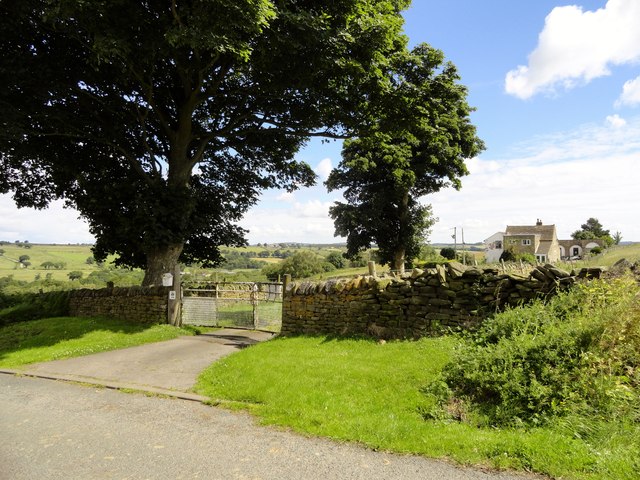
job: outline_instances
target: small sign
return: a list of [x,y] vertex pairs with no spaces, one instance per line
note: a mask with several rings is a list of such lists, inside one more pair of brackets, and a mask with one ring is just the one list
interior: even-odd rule
[[169,291],[169,299],[172,300],[176,300],[176,291],[171,290],[173,291]]

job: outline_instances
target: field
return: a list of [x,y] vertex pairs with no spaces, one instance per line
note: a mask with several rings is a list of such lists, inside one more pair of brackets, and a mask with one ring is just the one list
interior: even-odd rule
[[[90,265],[85,262],[93,256],[90,245],[50,245],[30,244],[30,248],[25,248],[9,243],[0,246],[4,250],[4,254],[0,256],[0,277],[12,275],[17,280],[32,281],[38,273],[43,278],[50,273],[52,278],[58,280],[68,280],[68,273],[72,271],[82,271],[85,277],[93,271],[99,270],[96,265]],[[40,266],[43,262],[64,263],[64,268],[58,269],[53,268],[47,269]],[[31,264],[28,268],[20,268],[18,260],[22,255],[27,255]]]
[[[68,274],[72,271],[81,271],[84,278],[101,268],[94,264],[87,263],[87,259],[92,258],[91,245],[62,245],[30,244],[28,249],[13,243],[4,243],[0,247],[5,252],[0,257],[0,277],[13,276],[14,280],[33,281],[38,276],[43,279],[48,275],[55,280],[68,280]],[[309,250],[323,257],[333,252],[343,252],[344,248],[334,245],[308,246],[281,244],[266,246],[252,246],[240,248],[223,248],[223,251],[234,252],[244,255],[252,259],[272,264],[281,262],[282,258],[275,256],[281,252],[294,252],[300,250]],[[580,261],[560,263],[558,266],[566,270],[577,269],[590,266],[610,266],[622,258],[632,261],[640,260],[640,243],[616,247],[612,247],[603,254]],[[220,269],[204,269],[188,266],[187,271],[191,272],[201,279],[226,281],[265,281],[260,269],[225,269],[223,265]],[[315,279],[350,276],[368,273],[367,267],[341,269],[317,275]],[[21,255],[28,255],[31,265],[27,268],[20,268],[18,260]],[[52,268],[46,269],[41,265],[46,262],[63,263],[65,268]],[[379,274],[388,271],[388,267],[377,265],[376,269]],[[483,256],[483,252],[471,252],[480,263]],[[268,252],[270,256],[266,257],[264,252]]]

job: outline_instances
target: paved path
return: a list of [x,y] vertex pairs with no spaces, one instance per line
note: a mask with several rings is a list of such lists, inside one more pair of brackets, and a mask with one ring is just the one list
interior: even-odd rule
[[[63,360],[34,364],[20,370],[22,374],[44,378],[75,381],[117,388],[135,389],[164,394],[186,399],[201,400],[205,398],[187,392],[195,385],[198,375],[211,363],[242,348],[272,338],[273,334],[266,332],[231,329],[223,329],[208,334],[182,337],[172,340]],[[12,370],[0,370],[8,373]]]
[[249,415],[179,400],[121,393],[113,390],[34,378],[0,375],[0,480],[108,479],[133,480],[197,479],[210,480],[257,479],[298,480],[302,479],[349,480],[521,480],[525,477],[458,468],[447,463],[429,460],[420,457],[386,454],[351,445],[304,437],[272,428],[256,426]]

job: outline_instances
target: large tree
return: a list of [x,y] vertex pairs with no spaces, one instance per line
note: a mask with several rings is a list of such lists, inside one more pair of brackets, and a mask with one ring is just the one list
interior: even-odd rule
[[468,117],[472,110],[466,102],[467,89],[459,83],[459,76],[453,64],[444,61],[444,53],[423,43],[412,51],[397,54],[390,63],[388,75],[390,86],[381,98],[372,97],[367,111],[376,122],[361,135],[345,142],[340,163],[331,173],[326,183],[330,191],[343,189],[346,203],[338,202],[329,210],[334,220],[336,235],[347,237],[348,255],[354,256],[374,243],[378,245],[381,262],[403,272],[405,263],[417,256],[430,228],[435,222],[430,206],[421,204],[420,198],[449,186],[460,189],[460,177],[467,174],[465,160],[478,154],[484,147]]
[[575,231],[571,234],[572,238],[576,240],[601,239],[605,244],[605,246],[610,246],[614,243],[614,239],[611,236],[609,230],[605,230],[603,226],[598,219],[591,217],[583,224],[582,224],[580,229]]
[[61,198],[80,211],[96,238],[94,257],[100,261],[110,253],[117,253],[119,264],[146,268],[145,284],[159,283],[160,277],[177,263],[198,260],[212,266],[221,260],[218,245],[244,245],[244,231],[235,224],[266,188],[276,187],[292,189],[315,181],[311,168],[293,157],[310,136],[349,137],[354,125],[367,123],[359,114],[370,95],[377,95],[388,86],[384,78],[387,60],[407,48],[400,14],[410,0],[71,0],[0,0],[0,71],[2,115],[0,129],[0,192],[12,192],[17,205],[44,208],[52,199]]

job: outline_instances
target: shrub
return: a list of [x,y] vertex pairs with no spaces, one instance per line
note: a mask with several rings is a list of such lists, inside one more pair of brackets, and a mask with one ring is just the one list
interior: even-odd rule
[[289,273],[294,279],[306,278],[321,273],[335,269],[333,265],[325,261],[325,259],[310,251],[302,251],[294,253],[291,257],[284,260],[279,264],[265,266],[262,271],[270,280]]
[[326,261],[333,265],[337,269],[341,269],[347,267],[348,263],[345,257],[341,253],[337,252],[330,252],[326,257]]
[[14,297],[12,302],[12,306],[0,310],[0,326],[12,323],[43,318],[67,316],[69,312],[69,291],[58,291],[38,294],[26,294]]
[[576,411],[586,415],[609,415],[618,410],[624,410],[640,400],[640,288],[634,281],[625,278],[612,281],[593,281],[552,299],[547,305],[539,301],[527,307],[516,308],[497,315],[472,335],[443,371],[442,380],[448,388],[437,385],[427,388],[427,394],[439,396],[442,405],[453,402],[465,404],[477,421],[502,426],[535,425]]
[[455,249],[454,249],[450,247],[445,247],[440,250],[440,255],[446,259],[451,260],[455,259],[456,255]]

